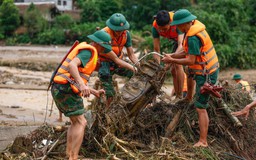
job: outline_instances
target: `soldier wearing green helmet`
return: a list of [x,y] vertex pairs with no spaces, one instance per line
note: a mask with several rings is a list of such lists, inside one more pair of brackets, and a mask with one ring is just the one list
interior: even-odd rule
[[216,84],[218,78],[219,68],[219,64],[217,55],[210,37],[206,31],[206,26],[199,21],[195,19],[198,18],[186,9],[181,9],[175,12],[171,25],[176,25],[181,32],[186,33],[183,42],[183,46],[184,52],[177,54],[166,54],[162,60],[166,63],[172,63],[186,65],[188,66],[188,71],[189,76],[193,76],[196,82],[196,95],[194,105],[198,114],[199,118],[200,137],[198,142],[194,144],[194,147],[208,147],[207,138],[209,122],[209,119],[207,111],[208,103],[210,97],[209,93],[201,93],[200,89],[203,85],[208,83],[212,85]]
[[98,97],[106,92],[102,89],[98,90],[91,88],[87,85],[91,73],[95,70],[98,57],[98,53],[107,50],[111,50],[111,46],[110,44],[111,40],[110,35],[103,31],[97,31],[93,34],[88,36],[93,42],[90,44],[83,42],[76,45],[67,55],[61,65],[57,70],[57,74],[54,75],[54,82],[51,88],[51,93],[56,105],[61,113],[64,113],[65,116],[70,118],[71,124],[68,130],[67,135],[67,142],[66,153],[69,159],[78,159],[78,155],[83,138],[85,129],[87,122],[83,114],[85,110],[82,97],[89,97],[91,93]]
[[249,94],[250,92],[250,86],[248,82],[242,79],[242,76],[239,74],[234,74],[232,79],[236,82],[237,86],[237,88],[248,92]]
[[124,56],[123,50],[124,46],[126,48],[127,54],[131,62],[134,64],[138,62],[138,58],[135,55],[132,46],[131,36],[128,30],[130,28],[130,24],[129,23],[124,16],[120,13],[114,13],[106,22],[106,27],[102,29],[110,35],[111,39],[112,51],[110,52],[102,52],[99,54],[99,58],[101,62],[101,64],[99,70],[99,78],[103,85],[104,90],[105,88],[107,99],[107,107],[110,104],[115,94],[114,86],[113,85],[112,76],[115,74],[126,77],[131,78],[134,73],[135,71],[136,73],[136,68],[132,65],[123,60],[123,54]]

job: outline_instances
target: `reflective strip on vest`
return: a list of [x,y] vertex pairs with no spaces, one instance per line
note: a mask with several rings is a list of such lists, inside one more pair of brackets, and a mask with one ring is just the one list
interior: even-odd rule
[[[90,80],[90,77],[89,76],[79,72],[79,74],[82,78],[86,79],[88,81]],[[65,75],[66,77],[68,77],[68,76],[66,76],[65,74],[62,74],[58,72],[56,75],[57,76]],[[68,80],[67,78],[65,78],[66,79]],[[64,77],[62,76],[64,78]],[[70,78],[69,79],[70,79]]]
[[78,66],[78,72],[81,78],[85,84],[89,81],[91,73],[95,70],[97,64],[98,54],[96,48],[90,45],[85,42],[82,42],[73,49],[68,55],[64,62],[62,62],[62,63],[57,72],[57,73],[54,78],[54,82],[60,84],[65,84],[70,83],[71,85],[71,87],[74,93],[79,93],[79,84],[76,83],[70,73],[69,65],[72,60],[79,54],[80,50],[87,50],[91,51],[92,54],[90,59],[86,64],[85,66]]
[[62,65],[59,67],[65,70],[65,71],[69,71],[69,68],[63,65]]
[[[207,64],[208,63],[216,57],[218,55],[214,55],[214,56],[210,58],[210,59],[205,62],[197,62],[194,64]],[[208,51],[200,53],[203,54],[205,56],[209,53],[214,49],[213,45]],[[206,35],[201,32],[199,33],[203,34],[204,36]]]
[[203,74],[201,75],[204,75],[210,73],[209,71],[212,71],[210,70],[217,68],[215,69],[219,68],[219,62],[217,62],[208,69],[206,69],[206,67],[202,70],[200,70],[188,68],[189,73],[191,74],[195,74],[196,72],[201,73]]
[[67,57],[65,60],[66,62],[70,63],[72,60]]
[[206,30],[205,31],[205,26],[200,22],[197,20],[195,20],[189,30],[186,34],[186,36],[183,41],[183,46],[186,53],[188,54],[189,47],[188,44],[188,38],[194,36],[198,37],[200,40],[202,44],[201,48],[200,49],[200,55],[196,55],[196,60],[194,64],[188,66],[189,70],[190,73],[199,75],[210,74],[214,72],[219,66],[218,58],[215,50],[211,40]]

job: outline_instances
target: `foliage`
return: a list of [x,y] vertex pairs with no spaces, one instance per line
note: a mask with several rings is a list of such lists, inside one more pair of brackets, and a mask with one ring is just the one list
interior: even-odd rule
[[87,35],[94,33],[96,31],[96,27],[100,27],[100,28],[104,27],[103,24],[104,23],[83,23],[85,24],[76,25],[71,28],[70,29],[65,31],[65,34],[66,44],[71,44],[76,40],[80,41],[80,42],[84,41],[88,41]]
[[26,11],[25,15],[24,16],[24,23],[27,28],[28,33],[31,38],[32,38],[38,33],[44,29],[46,25],[46,22],[39,11],[36,9],[33,3],[32,2]]
[[23,35],[19,35],[15,38],[17,38],[17,41],[15,42],[23,44],[28,43],[32,42],[31,41],[31,39],[29,35],[30,34],[21,34]]
[[101,13],[99,5],[97,2],[97,0],[85,0],[81,5],[81,7],[83,10],[81,14],[81,21],[82,23],[99,21],[101,20],[100,13]]
[[82,17],[81,22],[97,22],[102,20],[106,21],[112,14],[117,12],[121,12],[121,7],[122,3],[121,0],[111,0],[107,1],[101,0],[88,0],[84,1],[80,1],[78,2],[80,5],[83,11],[82,13]]
[[9,37],[11,38],[7,38],[6,41],[6,45],[13,46],[17,43],[17,38],[15,37]]
[[[219,57],[221,68],[232,67],[241,68],[246,69],[255,67],[256,59],[255,61],[254,57],[256,53],[255,46],[256,48],[255,29],[255,25],[251,25],[255,23],[252,19],[253,15],[252,16],[253,11],[256,7],[256,3],[252,1],[240,0],[206,0],[200,0],[197,6],[193,6],[189,8],[191,12],[197,16],[199,20],[203,22],[206,26],[209,34],[214,44]],[[203,10],[208,7],[207,11]]]
[[62,29],[52,28],[47,30],[46,30],[43,32],[38,34],[37,39],[35,41],[36,43],[43,44],[48,44],[46,45],[53,44],[64,44],[65,42],[64,31]]
[[137,1],[129,1],[122,2],[127,5],[123,6],[124,13],[127,19],[130,23],[131,25],[131,29],[139,29],[143,28],[146,24],[151,24],[153,20],[153,16],[156,14],[160,7],[160,1],[150,0],[147,1],[147,5],[145,5],[145,1],[141,0],[137,0]]
[[4,36],[1,32],[0,35],[0,40],[4,39]]
[[0,20],[1,24],[0,24],[4,34],[6,37],[12,35],[14,30],[19,27],[20,21],[19,16],[19,12],[17,8],[14,4],[14,1],[12,0],[4,0],[1,6],[0,7]]
[[119,12],[120,14],[121,10],[121,0],[110,0],[106,1],[104,0],[100,0],[102,1],[97,1],[99,4],[101,13],[105,13],[103,14],[101,14],[101,19],[105,21],[114,13],[118,13]]
[[66,14],[61,14],[63,15],[56,16],[55,19],[54,23],[54,27],[58,28],[62,28],[67,29],[71,27],[75,24],[75,22],[70,15]]

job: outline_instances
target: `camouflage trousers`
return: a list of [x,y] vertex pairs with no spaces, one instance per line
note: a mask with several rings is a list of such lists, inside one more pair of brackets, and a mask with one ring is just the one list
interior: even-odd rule
[[101,62],[101,67],[100,65],[99,73],[98,75],[101,82],[102,82],[103,88],[105,90],[107,98],[112,97],[116,94],[115,91],[112,78],[114,74],[116,74],[125,77],[131,78],[133,76],[133,72],[132,71],[125,68],[121,68],[117,66],[111,62]]
[[[195,75],[194,80],[195,78],[196,84],[196,100],[194,104],[195,106],[196,107],[200,109],[204,109],[208,108],[209,105],[208,104],[209,98],[210,100],[210,95],[208,94],[202,94],[200,93],[200,89],[204,84],[207,81],[206,76],[199,75]],[[212,83],[210,84],[214,84],[216,83],[218,79],[219,69],[217,70],[213,73],[210,75],[209,76],[208,82]]]
[[74,93],[71,88],[69,83],[67,84],[60,84],[54,83],[51,88],[51,93],[57,107],[66,117],[76,116],[78,115],[82,115],[85,111],[82,97],[78,96],[80,95]]

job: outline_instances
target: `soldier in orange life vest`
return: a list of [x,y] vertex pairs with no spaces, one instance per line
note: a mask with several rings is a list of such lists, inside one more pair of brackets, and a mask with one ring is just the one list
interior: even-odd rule
[[235,74],[232,79],[235,80],[238,86],[238,88],[248,92],[249,94],[250,92],[250,86],[248,82],[243,80],[242,81],[242,76],[239,74]]
[[71,124],[68,129],[67,136],[67,142],[66,153],[70,160],[78,159],[79,150],[82,143],[85,129],[87,122],[83,114],[84,112],[84,108],[83,101],[82,97],[88,97],[91,93],[98,97],[106,92],[103,90],[96,90],[89,88],[87,84],[89,80],[91,74],[95,69],[97,64],[98,56],[98,52],[102,52],[103,50],[107,50],[111,51],[110,41],[111,42],[110,36],[106,32],[102,31],[97,31],[93,34],[88,36],[93,42],[90,44],[83,42],[79,44],[69,53],[67,57],[58,70],[54,78],[54,82],[52,86],[51,91],[53,98],[59,110],[66,116],[70,118]]
[[104,31],[108,33],[111,37],[112,52],[100,52],[99,56],[101,63],[99,70],[99,78],[106,92],[106,94],[108,102],[107,107],[110,104],[115,94],[115,92],[112,81],[112,76],[115,74],[126,77],[131,78],[136,69],[135,67],[128,63],[123,60],[123,53],[122,51],[124,47],[126,48],[128,56],[132,63],[135,64],[135,63],[139,66],[137,57],[134,54],[132,46],[131,37],[131,36],[128,30],[130,26],[128,22],[124,16],[120,13],[114,13],[106,22],[107,27],[103,28]]
[[174,63],[184,65],[188,65],[188,71],[190,75],[193,75],[196,82],[196,99],[194,105],[198,114],[200,134],[200,137],[198,142],[194,144],[194,147],[207,147],[208,145],[207,138],[209,122],[209,119],[207,111],[208,103],[210,97],[209,93],[202,94],[199,89],[206,83],[216,84],[218,78],[219,68],[219,64],[217,55],[211,40],[208,34],[205,29],[206,29],[205,25],[195,19],[198,18],[185,9],[181,9],[174,13],[173,21],[170,25],[177,25],[178,29],[185,34],[183,42],[184,53],[175,54],[166,54],[162,60],[163,62],[168,63]]
[[[168,39],[168,40],[172,40],[174,43],[172,53],[178,53],[182,51],[183,50],[182,46],[182,42],[184,35],[183,33],[178,30],[176,26],[170,26],[171,21],[172,23],[174,12],[167,12],[166,10],[162,10],[157,13],[157,14],[153,23],[152,30],[154,49],[154,51],[160,53],[160,36],[161,36]],[[183,66],[178,64],[173,64],[171,67],[171,72],[173,77],[174,92],[176,93],[176,100],[178,100],[182,98],[182,94],[184,79],[184,73]],[[153,55],[153,56],[160,64],[160,56],[158,55]],[[169,64],[167,68],[170,68]]]

